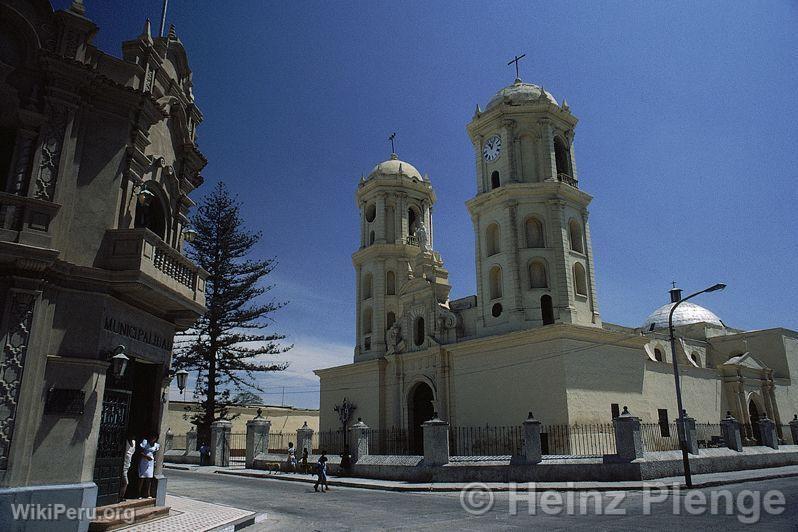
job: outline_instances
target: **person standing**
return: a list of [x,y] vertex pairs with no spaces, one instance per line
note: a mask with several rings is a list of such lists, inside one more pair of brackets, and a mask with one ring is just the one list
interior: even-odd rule
[[287,462],[289,471],[296,473],[297,464],[296,453],[293,442],[289,442],[288,451],[288,458]]
[[301,472],[305,474],[309,472],[308,469],[308,452],[307,448],[303,448],[302,456],[300,461],[301,467]]
[[[141,453],[141,457],[139,463],[139,498],[151,497],[151,495],[154,473],[155,455],[160,448],[160,444],[157,443],[158,435],[153,433],[149,439],[143,439],[140,445]],[[143,490],[146,483],[146,491]]]
[[125,441],[125,451],[123,465],[121,473],[120,494],[120,500],[124,500],[127,488],[129,483],[128,480],[128,473],[132,463],[133,456],[136,450],[136,440],[129,434]]
[[321,491],[329,491],[329,488],[327,484],[327,465],[328,459],[326,456],[326,451],[323,450],[319,459],[316,466],[317,470],[318,479],[314,486],[314,491],[318,491],[319,486],[321,485]]

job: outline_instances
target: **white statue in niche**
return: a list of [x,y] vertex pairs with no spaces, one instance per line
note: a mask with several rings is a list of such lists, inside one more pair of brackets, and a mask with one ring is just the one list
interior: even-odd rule
[[422,221],[418,223],[417,227],[415,230],[414,235],[417,240],[422,252],[426,252],[432,250],[429,246],[427,229]]

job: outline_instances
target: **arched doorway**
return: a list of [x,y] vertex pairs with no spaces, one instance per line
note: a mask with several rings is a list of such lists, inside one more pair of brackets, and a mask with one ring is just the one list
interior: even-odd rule
[[413,387],[408,395],[408,423],[411,452],[418,455],[423,455],[423,430],[421,425],[433,417],[434,411],[433,400],[434,402],[434,395],[432,390],[428,384],[422,382],[417,384]]
[[543,325],[555,324],[553,323],[555,322],[554,317],[553,304],[551,296],[547,295],[543,295],[540,300]]
[[751,423],[751,436],[760,446],[762,443],[761,434],[759,428],[759,420],[761,415],[757,406],[753,398],[751,398],[748,405],[749,415]]

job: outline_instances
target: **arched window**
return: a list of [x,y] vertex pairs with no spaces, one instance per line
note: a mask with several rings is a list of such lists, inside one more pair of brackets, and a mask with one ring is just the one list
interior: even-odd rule
[[387,313],[386,320],[386,331],[391,328],[394,324],[396,320],[395,315],[395,313],[391,311]]
[[531,262],[529,266],[530,288],[547,288],[548,286],[546,267],[544,263],[540,260],[536,260]]
[[408,210],[408,225],[409,235],[412,236],[415,232],[417,224],[418,215],[415,209],[411,207]]
[[414,331],[414,342],[416,346],[420,346],[424,344],[425,338],[425,325],[423,317],[418,317],[415,322]]
[[363,334],[368,334],[372,333],[373,327],[373,313],[371,307],[366,307],[363,312]]
[[498,317],[502,314],[503,310],[501,303],[496,303],[492,306],[492,310],[491,312],[493,317]]
[[700,366],[700,357],[698,353],[696,352],[692,352],[690,355],[691,360],[698,366]]
[[376,205],[372,203],[368,205],[367,205],[365,210],[365,214],[366,220],[369,224],[375,220],[376,216]]
[[585,270],[581,263],[576,262],[573,267],[573,276],[575,293],[578,295],[587,296],[587,288],[586,275]]
[[147,228],[163,240],[165,240],[166,232],[166,214],[161,199],[157,196],[153,197],[148,205],[136,204],[136,208],[134,224],[135,228]]
[[373,231],[370,232],[369,241],[369,245],[373,245],[375,241],[375,232]]
[[373,277],[371,273],[367,272],[363,277],[363,286],[362,288],[363,292],[362,297],[364,300],[368,299],[372,297],[373,289]]
[[489,275],[490,279],[490,299],[497,299],[502,297],[502,272],[501,268],[497,265],[492,268]]
[[556,168],[557,174],[564,174],[571,176],[570,160],[566,143],[559,137],[555,137],[554,144]]
[[388,271],[386,274],[386,295],[396,295],[395,279],[395,275],[393,271]]
[[543,295],[540,299],[542,319],[544,325],[554,324],[554,318],[553,305],[551,296],[547,295]]
[[498,171],[493,171],[491,175],[491,188],[492,190],[498,188],[500,185],[500,176]]
[[394,243],[396,235],[395,226],[395,211],[393,206],[389,206],[386,210],[385,227],[386,237],[387,243]]
[[584,253],[583,240],[581,224],[575,219],[571,219],[569,223],[569,232],[570,244],[571,250],[581,253]]
[[534,217],[529,217],[525,223],[525,231],[527,248],[538,248],[545,247],[543,228],[542,222],[538,219]]
[[486,233],[486,252],[487,256],[491,256],[496,254],[500,252],[500,229],[497,223],[493,223],[488,226]]
[[654,351],[654,356],[656,360],[657,361],[662,362],[664,361],[664,357],[662,352],[659,348],[655,348]]

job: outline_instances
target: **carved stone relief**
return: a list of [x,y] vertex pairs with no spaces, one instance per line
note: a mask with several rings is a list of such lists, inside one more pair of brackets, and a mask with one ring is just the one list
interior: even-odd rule
[[0,470],[7,469],[8,457],[13,434],[25,360],[36,296],[35,294],[23,292],[12,292],[11,300],[9,308],[9,327],[0,361]]
[[40,162],[35,187],[34,197],[50,201],[54,200],[55,187],[58,176],[59,166],[64,139],[67,120],[67,110],[56,106],[52,111],[49,122],[45,127],[43,134],[40,151]]

